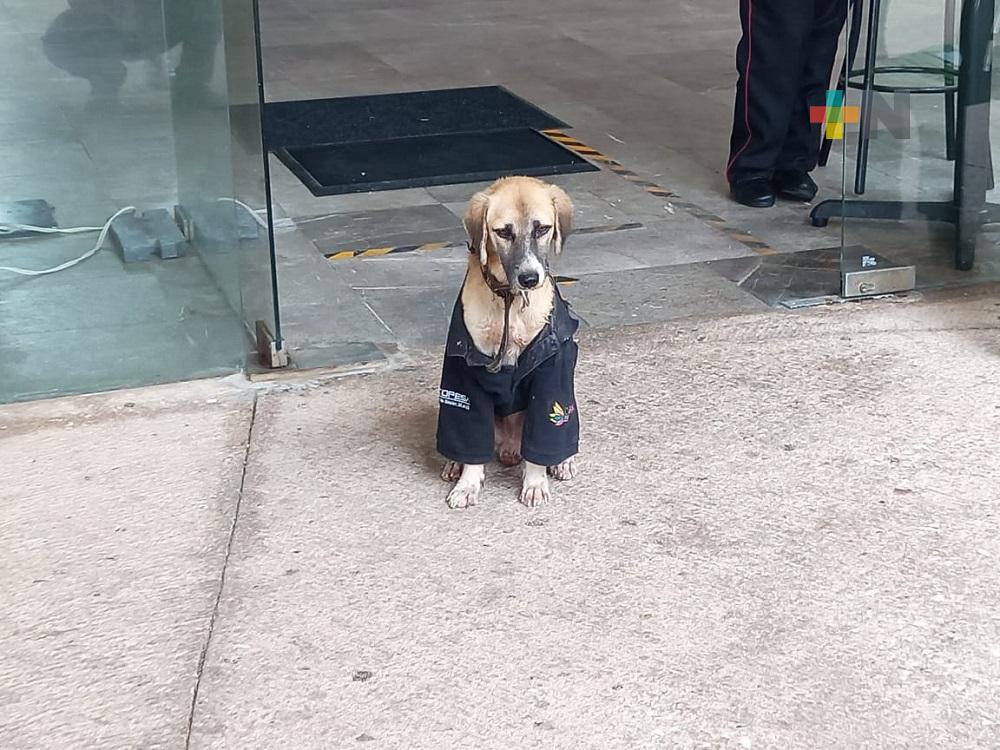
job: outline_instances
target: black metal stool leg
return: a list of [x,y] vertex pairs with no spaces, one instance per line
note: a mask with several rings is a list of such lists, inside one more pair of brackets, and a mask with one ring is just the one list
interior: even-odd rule
[[[826,167],[828,163],[832,148],[833,140],[827,137],[824,128],[823,139],[817,164],[821,167]],[[839,77],[836,90],[845,92],[845,100],[846,98],[846,80],[849,69],[848,66],[849,58],[845,57],[843,67]]]
[[[855,61],[860,40],[860,31],[863,9],[862,0],[849,0],[850,7],[848,25],[847,44],[843,63],[836,90],[844,92],[845,99],[844,104],[846,104],[847,81]],[[825,167],[828,163],[833,143],[832,139],[826,138],[825,131],[818,164]]]
[[863,74],[863,90],[861,106],[861,116],[854,192],[859,195],[865,192],[869,146],[871,137],[873,88],[878,46],[878,26],[881,4],[880,0],[870,0],[867,33],[864,76]]
[[987,161],[988,167],[987,184],[987,188],[990,192],[995,189],[995,178],[992,160],[992,145],[988,142],[986,147],[987,151]]
[[994,218],[994,207],[985,200],[992,178],[990,131],[990,113],[992,97],[992,72],[989,66],[975,63],[987,59],[992,52],[995,0],[968,0],[962,4],[962,19],[960,40],[961,68],[958,83],[960,89],[957,128],[957,149],[959,157],[956,161],[954,191],[958,215],[955,243],[955,266],[962,271],[973,267],[981,225]]
[[[946,0],[945,8],[944,49],[944,67],[945,71],[944,82],[946,86],[955,86],[954,64],[955,46],[955,29],[956,17],[955,0]],[[956,116],[956,91],[945,92],[945,124],[946,146],[946,158],[950,161],[955,160]]]

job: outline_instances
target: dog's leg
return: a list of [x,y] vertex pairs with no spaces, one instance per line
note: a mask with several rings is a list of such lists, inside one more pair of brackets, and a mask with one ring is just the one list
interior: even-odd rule
[[537,507],[551,499],[548,479],[546,475],[546,467],[525,461],[524,466],[522,487],[519,501],[528,507]]
[[485,477],[485,465],[466,464],[462,466],[461,474],[455,486],[450,492],[447,498],[447,503],[450,508],[463,508],[476,505]]
[[502,465],[510,467],[518,465],[523,460],[520,454],[521,446],[521,438],[526,414],[522,411],[495,420],[496,436],[496,451],[498,460]]
[[555,479],[561,481],[567,481],[573,479],[577,474],[576,457],[574,456],[561,463],[553,466],[548,466],[548,474]]
[[451,460],[447,460],[442,469],[440,475],[442,480],[446,482],[454,482],[458,480],[462,472],[463,464]]

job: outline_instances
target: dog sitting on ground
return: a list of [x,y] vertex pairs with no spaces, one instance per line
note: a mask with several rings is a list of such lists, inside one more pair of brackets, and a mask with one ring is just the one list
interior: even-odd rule
[[578,350],[574,336],[579,325],[548,272],[548,255],[558,255],[572,229],[573,205],[563,189],[528,177],[502,178],[470,200],[464,221],[470,252],[468,269],[452,315],[439,391],[438,450],[447,460],[441,475],[444,480],[456,483],[446,499],[452,509],[476,505],[485,479],[485,466],[495,455],[504,466],[524,464],[520,502],[532,508],[550,499],[549,476],[562,481],[575,476],[579,434],[579,418],[574,389],[574,373]]

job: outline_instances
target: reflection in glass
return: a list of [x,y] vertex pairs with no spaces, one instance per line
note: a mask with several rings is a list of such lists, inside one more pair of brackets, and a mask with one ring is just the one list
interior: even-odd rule
[[[259,320],[271,331],[277,330],[267,245],[253,216],[233,201],[261,209],[263,192],[257,100],[236,99],[251,136],[235,147],[229,111],[235,91],[229,72],[236,66],[241,82],[253,68],[253,25],[245,3],[211,0],[48,0],[37,2],[0,4],[0,62],[6,74],[0,90],[0,211],[30,201],[49,205],[59,227],[100,226],[122,207],[134,205],[143,216],[167,220],[166,229],[192,205],[224,207],[197,226],[178,221],[189,234],[177,258],[156,250],[156,233],[141,236],[154,251],[128,254],[113,240],[90,259],[57,273],[35,278],[0,272],[0,402],[219,374],[245,368],[252,360]],[[36,269],[52,267],[83,254],[97,239],[92,234],[31,236],[15,239],[0,237],[0,266]]]
[[843,146],[844,200],[821,205],[813,212],[817,222],[846,215],[843,225],[844,264],[849,267],[873,257],[890,269],[913,267],[917,289],[992,281],[998,277],[998,236],[994,225],[1000,222],[996,190],[993,140],[998,130],[991,111],[996,83],[993,79],[995,0],[946,0],[932,3],[921,0],[858,0],[850,20],[849,38],[857,39],[858,53],[853,65],[845,103],[860,109],[860,122],[848,131]]

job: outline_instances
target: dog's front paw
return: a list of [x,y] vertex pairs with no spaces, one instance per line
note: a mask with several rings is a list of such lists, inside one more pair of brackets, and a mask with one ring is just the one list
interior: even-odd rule
[[548,474],[553,478],[560,481],[567,481],[572,479],[577,475],[578,471],[575,457],[571,457],[562,463],[548,467]]
[[529,462],[525,462],[522,486],[520,497],[520,502],[530,508],[538,507],[551,499],[548,480],[546,474],[546,467],[537,465]]
[[456,484],[447,497],[447,505],[453,509],[470,507],[477,504],[480,492],[485,480],[485,467],[481,465],[474,465],[466,464],[461,466],[461,475]]
[[520,502],[531,509],[542,505],[551,499],[551,495],[548,480],[543,477],[540,481],[524,482],[520,494]]
[[460,480],[450,492],[447,498],[447,505],[453,509],[458,509],[476,506],[483,483],[483,481],[471,482],[467,480]]
[[443,467],[440,474],[442,480],[448,482],[454,482],[458,480],[462,473],[463,465],[455,461],[447,460]]

